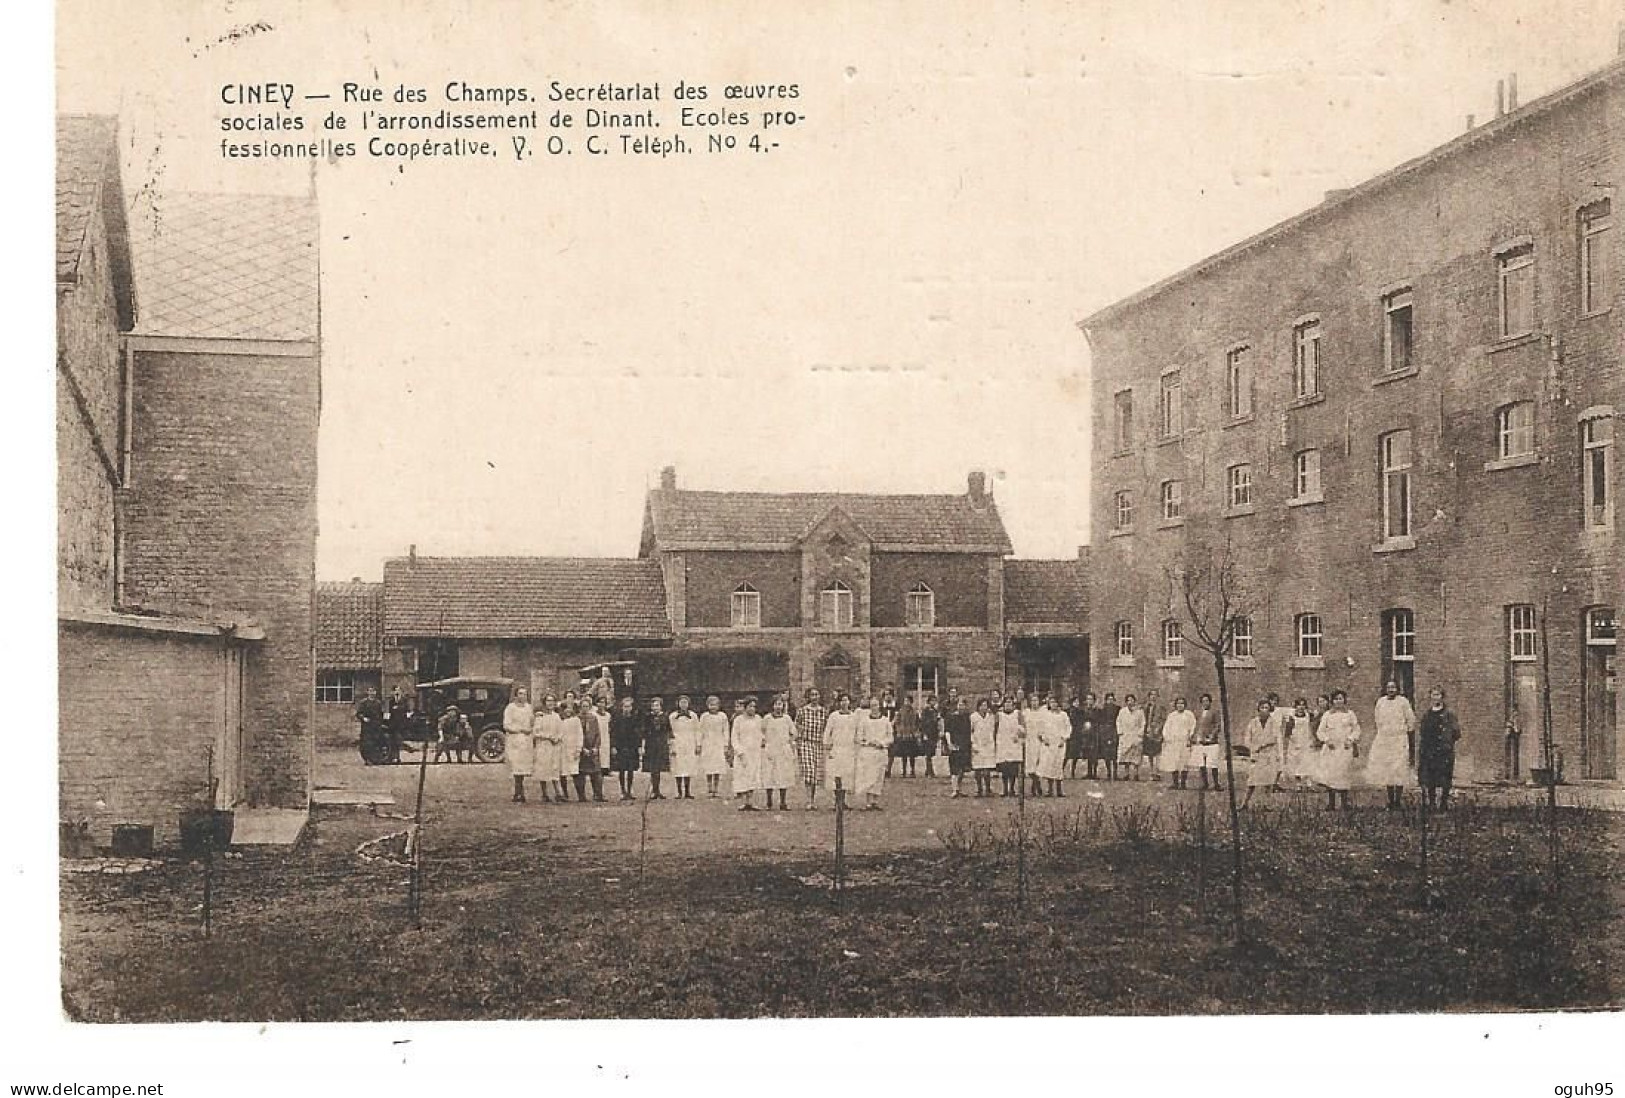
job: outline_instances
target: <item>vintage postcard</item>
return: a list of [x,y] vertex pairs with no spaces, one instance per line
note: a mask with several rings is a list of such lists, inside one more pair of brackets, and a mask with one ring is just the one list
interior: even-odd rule
[[[1618,610],[1625,606],[1625,228],[1625,12],[1615,2],[808,3],[59,2],[56,14],[55,207],[57,746],[61,1015],[76,1030],[104,1023],[1158,1017],[1144,1039],[1180,1045],[1194,1015],[1497,1015],[1615,1011],[1625,1002]],[[1030,1032],[1071,1033],[985,1021],[960,1031],[991,1068]],[[1582,1093],[1577,1073],[1507,1053],[1528,1093]]]

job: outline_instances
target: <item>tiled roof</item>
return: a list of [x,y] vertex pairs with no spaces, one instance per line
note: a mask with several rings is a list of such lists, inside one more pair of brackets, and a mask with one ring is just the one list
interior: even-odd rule
[[1081,630],[1086,622],[1088,603],[1086,565],[1078,559],[1060,560],[1006,560],[1004,567],[1006,623],[1047,624],[1075,624]]
[[306,342],[318,338],[318,248],[316,207],[311,198],[263,195],[176,193],[159,196],[151,213],[136,220],[134,243],[141,310],[139,333],[183,337]]
[[976,504],[969,495],[883,495],[828,493],[757,493],[697,491],[663,488],[648,493],[647,519],[656,547],[687,547],[788,546],[794,544],[833,509],[839,508],[860,527],[877,547],[940,550],[976,550],[1008,554],[1013,550],[992,497]]
[[377,669],[382,663],[382,584],[363,582],[325,582],[317,585],[315,611],[315,661],[318,668],[335,669]]
[[56,122],[56,278],[59,283],[75,282],[93,212],[100,203],[109,233],[111,271],[123,326],[127,329],[134,320],[127,230],[118,159],[117,120],[111,116],[59,115]]
[[414,558],[388,559],[384,569],[384,632],[391,637],[664,639],[670,636],[661,569],[653,560],[627,559],[529,557]]

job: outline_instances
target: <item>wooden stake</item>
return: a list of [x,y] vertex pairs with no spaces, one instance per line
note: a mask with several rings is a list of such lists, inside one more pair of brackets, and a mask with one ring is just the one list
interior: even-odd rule
[[410,838],[412,846],[409,892],[409,908],[415,927],[421,927],[422,851],[422,814],[428,756],[428,745],[426,740],[421,753],[413,827]]

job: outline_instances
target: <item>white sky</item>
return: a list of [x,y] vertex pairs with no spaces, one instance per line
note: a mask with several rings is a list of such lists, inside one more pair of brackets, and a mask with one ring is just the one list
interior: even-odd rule
[[[1618,0],[1551,2],[1117,3],[943,4],[476,5],[399,3],[118,5],[74,0],[59,7],[59,110],[119,111],[129,143],[125,186],[270,191],[301,187],[302,172],[218,157],[219,84],[280,79],[335,92],[340,81],[509,83],[760,80],[798,82],[807,119],[772,154],[650,163],[619,157],[389,169],[365,158],[321,167],[325,403],[320,454],[321,578],[378,577],[382,559],[416,543],[422,553],[634,554],[645,486],[670,462],[686,487],[761,490],[962,491],[968,469],[987,468],[1019,555],[1067,556],[1088,539],[1088,351],[1075,323],[1092,310],[1460,132],[1465,114],[1492,115],[1495,79],[1515,69],[1525,102],[1607,62],[1624,12]],[[227,30],[262,19],[275,29],[204,49]]]

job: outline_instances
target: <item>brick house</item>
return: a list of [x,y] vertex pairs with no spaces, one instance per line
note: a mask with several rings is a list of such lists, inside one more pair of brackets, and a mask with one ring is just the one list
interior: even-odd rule
[[150,827],[160,846],[177,839],[179,814],[206,802],[211,764],[219,806],[305,812],[310,781],[316,434],[319,400],[315,214],[309,199],[166,194],[131,238],[119,176],[117,126],[111,118],[66,116],[59,119],[57,194],[60,796],[63,819],[84,822],[103,844],[116,826]]
[[381,681],[382,651],[382,583],[355,581],[318,583],[316,590],[314,649],[315,682],[313,731],[318,742],[342,741],[355,735],[354,706],[369,688],[384,694]]
[[1457,766],[1469,776],[1522,778],[1540,762],[1542,660],[1549,660],[1554,735],[1569,777],[1616,778],[1620,704],[1615,667],[1615,613],[1625,600],[1625,561],[1617,536],[1625,311],[1618,186],[1625,178],[1625,63],[1621,62],[1495,119],[1082,321],[1092,351],[1094,584],[1090,609],[1094,678],[1100,689],[1197,693],[1214,688],[1211,666],[1183,639],[1189,625],[1172,571],[1228,547],[1247,595],[1245,627],[1232,653],[1233,716],[1243,716],[1261,691],[1311,695],[1343,687],[1368,727],[1374,697],[1390,677],[1413,695],[1445,684],[1465,728]]
[[983,475],[971,474],[964,495],[703,492],[680,490],[671,467],[648,496],[637,558],[394,558],[384,563],[382,682],[385,690],[457,674],[502,676],[554,693],[578,683],[581,668],[629,658],[638,664],[637,691],[671,694],[679,682],[728,695],[875,689],[894,683],[902,693],[941,692],[953,686],[973,695],[1004,684],[1068,691],[1087,688],[1085,560],[1017,561]]

